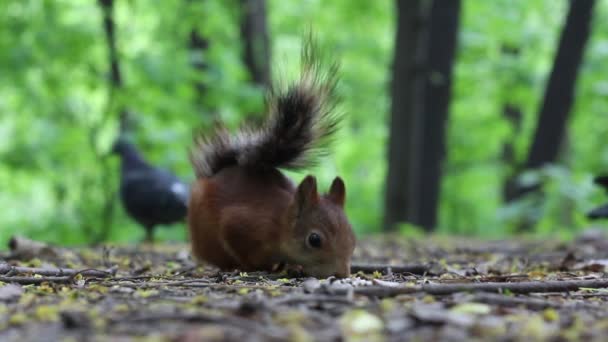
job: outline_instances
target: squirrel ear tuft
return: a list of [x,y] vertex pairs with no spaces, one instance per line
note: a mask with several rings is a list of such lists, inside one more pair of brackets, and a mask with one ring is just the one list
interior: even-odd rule
[[343,181],[340,177],[336,177],[333,181],[331,185],[329,190],[328,197],[332,202],[341,207],[344,207],[345,201],[346,192],[345,185]]
[[317,204],[319,200],[319,196],[317,191],[317,187],[316,178],[311,175],[307,175],[298,186],[296,192],[295,199],[297,206],[300,211],[305,208]]

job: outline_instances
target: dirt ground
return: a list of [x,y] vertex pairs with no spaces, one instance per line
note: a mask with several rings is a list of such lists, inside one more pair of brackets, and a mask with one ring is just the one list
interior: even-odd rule
[[295,278],[288,274],[222,272],[193,263],[185,245],[167,245],[73,249],[56,248],[20,239],[11,242],[12,251],[0,256],[0,341],[52,341],[57,340],[90,341],[104,340],[213,341],[312,341],[360,340],[364,341],[499,340],[591,340],[604,341],[608,335],[608,275],[608,239],[602,230],[588,230],[573,242],[563,243],[552,241],[500,241],[486,242],[452,238],[407,239],[393,236],[379,236],[360,241],[355,256],[352,276],[348,279],[331,279]]

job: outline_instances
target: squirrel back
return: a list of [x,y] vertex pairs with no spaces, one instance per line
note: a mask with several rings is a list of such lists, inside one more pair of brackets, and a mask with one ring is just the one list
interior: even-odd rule
[[225,128],[218,128],[211,137],[197,136],[190,157],[197,179],[190,198],[188,218],[193,255],[224,269],[238,268],[244,271],[271,270],[278,264],[298,265],[307,274],[315,276],[348,276],[350,272],[350,261],[355,245],[355,236],[344,212],[345,194],[345,183],[336,176],[328,193],[320,195],[317,191],[316,179],[309,175],[296,187],[279,169],[300,169],[315,164],[321,156],[328,152],[327,144],[337,129],[340,118],[335,112],[336,99],[337,63],[325,67],[311,39],[305,41],[302,51],[302,64],[300,78],[285,90],[273,89],[267,99],[267,121],[259,128],[246,127],[231,135]]

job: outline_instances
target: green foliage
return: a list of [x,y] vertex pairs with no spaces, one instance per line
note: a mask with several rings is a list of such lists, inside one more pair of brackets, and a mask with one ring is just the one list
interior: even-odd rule
[[[148,159],[179,174],[184,180],[194,180],[186,155],[194,128],[208,129],[217,118],[235,127],[251,114],[263,112],[263,91],[248,82],[249,76],[241,58],[238,2],[214,0],[196,1],[171,0],[151,4],[145,0],[116,1],[115,16],[117,45],[125,88],[111,92],[108,79],[109,60],[101,13],[96,1],[37,1],[5,0],[0,7],[0,113],[0,216],[0,247],[15,232],[66,244],[87,242],[111,226],[110,240],[127,242],[142,238],[144,232],[128,219],[117,201],[118,161],[106,155],[118,129],[118,108],[127,107],[132,113],[136,141]],[[534,129],[536,115],[568,3],[553,1],[464,1],[448,135],[448,151],[441,194],[440,231],[494,236],[511,233],[520,217],[538,217],[538,231],[549,233],[560,228],[585,226],[582,213],[598,200],[601,192],[590,185],[590,174],[608,169],[608,153],[601,144],[608,136],[608,126],[601,124],[608,104],[607,64],[608,46],[608,3],[598,2],[592,36],[580,75],[574,114],[570,123],[568,144],[561,164],[538,171],[531,176],[548,180],[543,199],[528,198],[504,208],[500,188],[515,165],[506,165],[500,158],[503,143],[514,134],[500,112],[506,102],[518,105],[524,114],[523,128],[514,140],[517,160],[523,161]],[[312,28],[324,46],[342,62],[342,80],[339,89],[347,119],[335,146],[335,154],[314,171],[326,188],[337,174],[347,179],[349,214],[358,233],[378,231],[382,219],[387,128],[390,111],[389,86],[395,23],[395,9],[393,1],[316,0],[297,3],[268,0],[273,75],[281,80],[293,78],[297,69],[301,35]],[[187,46],[192,29],[209,39],[209,49],[195,54]],[[187,237],[183,226],[158,231],[159,238],[183,240]],[[204,61],[208,67],[203,71],[192,68],[193,61]],[[202,82],[206,88],[200,97],[194,83]],[[514,48],[519,54],[503,53]]]
[[[598,68],[606,69],[597,62],[606,55],[608,3],[599,1],[594,14],[592,37],[587,48],[583,67],[579,75],[575,106],[569,128],[564,157],[559,166],[550,166],[536,173],[547,182],[543,198],[528,198],[503,208],[501,197],[501,185],[514,167],[500,160],[502,144],[513,135],[512,127],[501,117],[502,107],[506,102],[519,106],[524,114],[521,132],[515,137],[516,159],[523,165],[535,127],[538,109],[541,103],[545,84],[549,74],[567,8],[567,2],[535,1],[465,1],[455,76],[454,98],[449,128],[448,159],[442,190],[441,224],[444,231],[497,236],[511,233],[514,227],[509,223],[531,216],[539,220],[538,231],[548,233],[560,229],[569,229],[587,225],[582,215],[591,205],[590,199],[599,192],[590,185],[591,173],[605,172],[607,165],[604,151],[598,142],[608,131],[604,125],[598,124],[607,98],[600,93],[604,79]],[[502,52],[505,47],[518,49],[519,53],[510,55]]]

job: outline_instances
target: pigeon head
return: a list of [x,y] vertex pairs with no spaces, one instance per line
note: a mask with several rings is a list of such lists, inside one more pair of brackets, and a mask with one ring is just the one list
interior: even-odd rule
[[123,137],[119,137],[115,142],[112,148],[111,153],[117,155],[122,159],[123,163],[123,167],[126,167],[128,169],[132,169],[142,167],[149,167],[148,163],[144,160],[134,145],[127,139]]
[[124,153],[128,150],[131,144],[124,138],[121,137],[116,140],[113,145],[111,151],[114,154],[122,155]]

